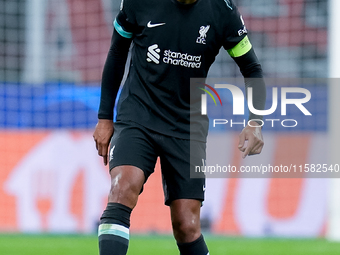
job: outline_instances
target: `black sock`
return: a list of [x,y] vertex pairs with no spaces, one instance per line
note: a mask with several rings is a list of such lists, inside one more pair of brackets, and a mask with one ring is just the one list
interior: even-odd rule
[[188,243],[177,243],[177,245],[179,249],[181,255],[209,255],[209,252],[203,237],[203,235],[201,235],[198,239],[192,242]]
[[125,255],[128,249],[129,239],[130,215],[132,210],[128,207],[124,205],[117,203],[108,203],[108,204],[100,220],[100,224],[98,229],[99,249],[100,255]]

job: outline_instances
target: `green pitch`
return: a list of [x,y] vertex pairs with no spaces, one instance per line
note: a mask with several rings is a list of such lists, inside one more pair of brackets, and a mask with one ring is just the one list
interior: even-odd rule
[[[303,255],[324,254],[331,255],[340,254],[340,243],[331,243],[321,239],[253,239],[207,236],[206,240],[210,250],[210,255],[225,255],[229,254],[238,255],[288,255]],[[97,255],[98,253],[96,236],[68,235],[0,235],[0,254],[7,255],[66,255],[70,254],[75,255]],[[132,234],[128,255],[169,255],[178,254],[175,242],[171,236],[159,236],[155,235],[149,236],[133,236]]]

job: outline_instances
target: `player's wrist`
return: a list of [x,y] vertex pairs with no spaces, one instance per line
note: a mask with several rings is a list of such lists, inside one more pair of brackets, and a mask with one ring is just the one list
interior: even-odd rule
[[248,122],[248,126],[255,127],[261,127],[263,123],[261,122],[263,121],[257,120],[249,120]]
[[108,124],[112,125],[113,124],[113,120],[111,119],[98,119],[98,124]]

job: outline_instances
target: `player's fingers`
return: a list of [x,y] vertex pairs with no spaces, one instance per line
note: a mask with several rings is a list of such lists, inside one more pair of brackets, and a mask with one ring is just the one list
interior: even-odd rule
[[95,142],[96,149],[98,150],[97,134],[97,128],[98,124],[97,123],[95,130],[93,134],[93,138]]
[[242,156],[242,158],[245,158],[252,150],[254,146],[254,137],[251,136],[250,138],[249,136],[247,148],[245,150]]
[[239,136],[239,140],[238,149],[243,152],[245,151],[245,142],[246,138],[245,133],[242,132]]
[[256,139],[256,143],[253,147],[253,148],[249,154],[249,155],[253,155],[260,154],[262,151],[264,144],[263,140],[261,139]]
[[256,154],[260,154],[262,152],[263,146],[260,147],[260,148],[256,150]]
[[108,146],[99,146],[98,153],[98,155],[103,157],[103,161],[105,166],[107,165],[108,149]]
[[98,145],[96,137],[96,132],[95,134],[94,132],[93,137],[95,144],[96,149],[98,150]]
[[106,166],[108,162],[108,158],[107,155],[105,156],[103,156],[103,161],[105,166]]
[[98,143],[98,155],[101,156],[106,155],[107,153],[107,147],[104,145],[100,143]]
[[98,150],[98,144],[96,140],[95,141],[95,145],[97,152]]
[[262,152],[263,144],[263,142],[261,145],[261,143],[257,145],[253,148],[253,149],[249,154],[249,155],[253,155],[260,154]]
[[253,151],[258,151],[258,149],[262,148],[264,144],[263,140],[256,138],[255,137],[255,142],[253,148],[252,152]]

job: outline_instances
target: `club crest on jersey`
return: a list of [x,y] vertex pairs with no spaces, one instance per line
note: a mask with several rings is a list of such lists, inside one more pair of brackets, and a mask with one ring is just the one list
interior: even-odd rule
[[210,25],[206,25],[208,26],[201,26],[199,30],[199,34],[200,34],[198,38],[197,36],[196,43],[201,44],[206,44],[206,40],[207,34],[210,28]]

